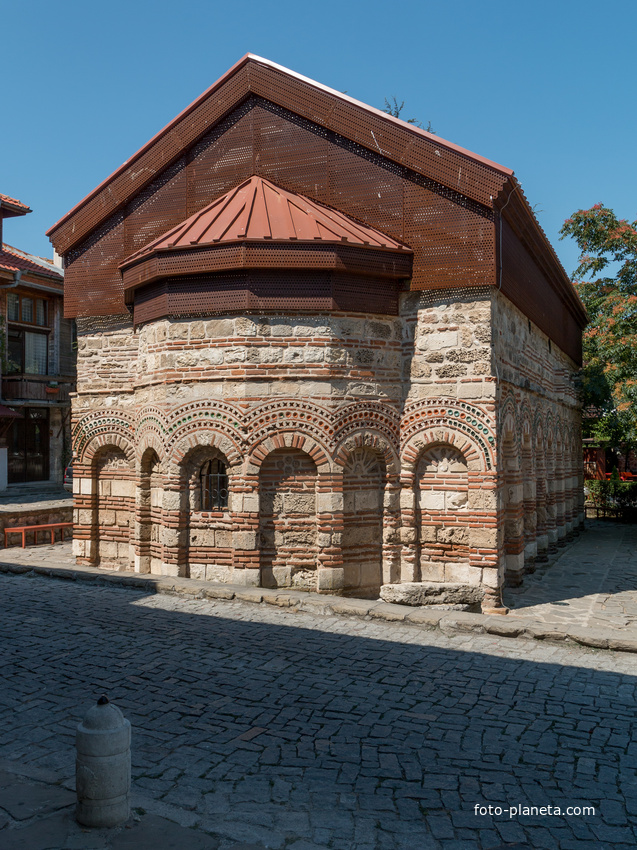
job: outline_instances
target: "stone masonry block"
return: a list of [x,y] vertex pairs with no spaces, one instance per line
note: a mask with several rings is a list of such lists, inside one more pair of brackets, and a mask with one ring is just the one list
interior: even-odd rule
[[471,586],[480,584],[481,580],[481,569],[473,567],[466,563],[446,562],[445,567],[445,581],[450,582],[456,582]]
[[125,480],[118,480],[116,479],[111,481],[111,495],[115,497],[120,497],[122,498],[135,496],[135,486],[133,481]]
[[317,587],[319,591],[328,592],[333,592],[341,590],[344,586],[344,570],[340,567],[332,568],[318,568]]
[[413,510],[415,506],[415,494],[413,490],[407,488],[403,488],[400,492],[400,508],[404,510]]
[[257,536],[255,532],[241,531],[235,531],[233,534],[233,548],[240,550],[253,550],[257,548]]
[[[79,492],[83,495],[91,495],[95,493],[95,481],[91,478],[87,477],[78,479],[80,486]],[[74,485],[75,487],[75,480]]]
[[445,510],[445,491],[425,490],[420,491],[420,506],[422,510]]
[[439,331],[428,334],[421,335],[418,340],[418,349],[427,349],[431,351],[435,351],[458,346],[458,331]]
[[245,568],[247,569],[234,569],[232,576],[232,583],[244,587],[259,587],[261,584],[261,569]]
[[483,549],[496,548],[497,544],[497,530],[494,526],[493,528],[469,528],[469,545],[478,549]]
[[496,589],[502,585],[502,576],[499,570],[494,568],[482,568],[482,583],[487,587]]
[[421,564],[421,577],[423,581],[438,582],[444,582],[445,578],[445,570],[444,563],[439,561],[423,561]]
[[344,497],[342,493],[319,493],[316,497],[316,509],[317,513],[336,513],[344,509]]

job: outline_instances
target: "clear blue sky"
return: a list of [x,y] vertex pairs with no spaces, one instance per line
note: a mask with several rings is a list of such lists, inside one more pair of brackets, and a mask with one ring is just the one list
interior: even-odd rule
[[637,218],[635,39],[637,20],[636,0],[602,3],[589,0],[442,0],[408,0],[402,3],[323,0],[319,3],[198,0],[182,3],[159,0],[110,0],[106,4],[74,0],[18,0],[2,4],[2,129],[0,135],[0,192],[19,198],[34,210],[30,215],[5,222],[5,242],[46,257],[52,253],[45,231],[248,51],[253,52],[379,108],[391,94],[406,102],[402,117],[430,121],[440,136],[513,169],[569,274],[576,266],[577,252],[573,243],[557,241],[561,222],[575,210],[601,201],[629,220]]

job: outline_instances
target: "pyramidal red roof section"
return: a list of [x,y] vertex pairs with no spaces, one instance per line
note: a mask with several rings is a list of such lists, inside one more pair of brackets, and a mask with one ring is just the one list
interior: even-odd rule
[[369,226],[358,223],[336,210],[323,206],[301,195],[281,188],[266,179],[255,175],[239,185],[129,257],[119,267],[126,267],[154,253],[242,241],[345,243],[357,246],[412,253],[408,247]]

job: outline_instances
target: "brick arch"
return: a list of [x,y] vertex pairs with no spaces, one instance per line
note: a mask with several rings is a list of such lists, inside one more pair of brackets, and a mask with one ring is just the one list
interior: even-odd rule
[[150,450],[154,451],[158,458],[161,464],[164,460],[166,455],[166,451],[164,443],[159,436],[154,430],[148,430],[140,435],[136,443],[136,465],[138,470],[142,468],[144,455]]
[[403,472],[411,475],[415,474],[416,466],[423,452],[435,445],[446,444],[458,450],[466,459],[468,464],[474,464],[478,467],[473,471],[489,472],[492,466],[482,447],[467,434],[462,431],[456,430],[450,424],[422,431],[413,436],[405,445],[401,453],[401,465]]
[[332,416],[328,410],[311,402],[293,399],[281,399],[259,405],[250,412],[245,421],[247,438],[252,448],[276,434],[288,431],[298,432],[320,445],[329,456],[333,450],[335,428]]
[[362,448],[370,449],[383,458],[388,475],[400,475],[400,459],[394,445],[388,441],[384,435],[375,432],[371,429],[364,428],[357,433],[353,433],[343,437],[337,446],[335,453],[335,463],[340,467],[344,468],[351,453],[357,449]]
[[334,440],[337,445],[341,443],[347,438],[362,430],[373,432],[390,445],[398,445],[400,438],[400,418],[397,412],[386,405],[369,401],[361,401],[359,402],[349,403],[337,410],[334,420]]
[[229,467],[237,467],[242,463],[244,454],[242,445],[237,442],[235,435],[224,430],[212,427],[202,427],[203,423],[194,419],[186,432],[181,434],[179,439],[169,446],[167,456],[174,473],[184,462],[186,457],[198,449],[209,448],[218,450],[226,459]]
[[[164,481],[161,467],[163,451],[156,434],[151,431],[146,434],[137,446],[137,480],[134,536],[136,567],[141,573],[160,573],[163,560],[163,547],[161,533],[163,522],[162,496],[164,488]],[[152,463],[157,460],[157,467]]]
[[79,463],[92,466],[99,460],[99,456],[110,449],[121,450],[130,464],[134,469],[135,459],[135,448],[133,442],[126,437],[116,433],[104,433],[96,436],[86,445],[82,454],[78,459]]
[[[161,457],[165,453],[165,449],[168,439],[168,427],[164,413],[158,406],[145,406],[139,413],[137,420],[135,432],[135,441],[138,447],[147,439],[147,435],[153,435],[154,439],[153,446]],[[161,451],[158,450],[158,446],[161,446]]]
[[500,404],[499,413],[499,438],[500,442],[504,441],[510,435],[516,449],[519,453],[520,446],[521,426],[521,411],[518,410],[518,406],[514,396],[511,392]]
[[[344,587],[357,596],[377,598],[383,583],[383,577],[392,571],[387,561],[387,547],[383,544],[384,530],[396,524],[388,511],[387,495],[391,490],[398,496],[399,480],[397,473],[398,465],[387,443],[383,446],[376,437],[365,432],[356,436],[352,435],[343,440],[336,461],[342,468],[341,486],[343,503],[342,516],[341,553]],[[388,466],[393,461],[394,473],[389,473]]]
[[194,445],[191,437],[211,432],[217,435],[216,440],[225,438],[228,442],[224,448],[230,465],[236,465],[245,452],[243,414],[232,405],[219,401],[197,401],[181,406],[173,411],[166,421],[168,453],[172,460],[178,456],[180,451],[187,451],[188,447]]
[[[464,438],[481,456],[481,464],[485,470],[493,469],[495,462],[496,437],[491,418],[485,411],[475,405],[453,399],[426,399],[406,406],[403,417],[401,439],[402,447],[401,454],[402,458],[413,441],[421,439],[424,434],[454,434],[454,440],[460,440],[459,446]],[[445,442],[446,438],[435,436],[428,442]]]
[[93,496],[90,503],[91,518],[87,529],[78,527],[78,531],[88,532],[92,543],[92,559],[101,566],[130,568],[134,533],[135,513],[135,455],[133,443],[117,436],[100,435],[92,441],[84,455],[84,470],[78,470],[80,474],[88,472],[92,481]]
[[80,418],[73,429],[72,439],[76,462],[80,464],[90,462],[95,453],[102,447],[112,443],[116,447],[121,448],[134,462],[134,426],[132,418],[119,411],[100,411],[87,414]]
[[475,473],[470,473],[466,452],[470,447],[466,445],[462,446],[449,440],[438,440],[422,446],[416,459],[410,488],[414,496],[415,566],[414,580],[427,581],[459,581],[470,569],[469,565],[472,544],[470,527],[472,510],[469,504],[469,489],[471,477],[475,478]]
[[296,449],[309,455],[316,465],[319,474],[325,474],[335,471],[335,465],[328,448],[322,444],[312,435],[303,433],[298,429],[292,430],[280,430],[276,433],[262,438],[250,447],[246,460],[249,474],[258,474],[265,459],[274,451],[281,449]]
[[528,402],[524,401],[521,406],[519,419],[520,423],[520,432],[521,442],[524,443],[527,436],[532,446],[534,441],[533,436],[534,429],[533,424],[533,418],[531,408]]
[[319,571],[323,558],[318,536],[321,523],[318,485],[320,478],[318,467],[307,447],[296,441],[291,444],[276,445],[263,459],[257,475],[259,495],[259,561],[262,585],[270,587],[289,586],[318,590]]
[[544,420],[545,424],[544,428],[545,442],[545,448],[547,453],[555,451],[556,433],[556,427],[555,418],[552,411],[548,410],[545,414]]
[[538,406],[535,411],[532,423],[532,434],[534,450],[537,458],[538,442],[539,439],[540,447],[543,454],[546,450],[546,437],[544,423],[546,421],[544,413],[540,407]]

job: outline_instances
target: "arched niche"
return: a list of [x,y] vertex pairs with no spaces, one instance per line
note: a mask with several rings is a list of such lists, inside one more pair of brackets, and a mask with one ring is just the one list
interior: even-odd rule
[[387,470],[384,456],[379,452],[368,447],[356,447],[348,455],[343,466],[343,518],[342,551],[345,590],[361,597],[377,597],[383,580],[383,534],[384,494]]
[[262,461],[259,472],[259,537],[261,581],[263,587],[299,587],[311,589],[317,589],[318,548],[317,533],[317,468],[313,459],[302,450],[289,447],[274,450]]
[[469,538],[466,520],[468,505],[468,470],[466,457],[459,449],[449,444],[438,444],[426,448],[422,453],[415,467],[416,513],[417,534],[420,545],[420,576],[423,581],[454,581],[454,567],[469,561]]
[[192,447],[180,463],[181,476],[181,525],[183,529],[184,571],[188,577],[219,582],[231,582],[233,569],[232,523],[231,512],[232,492],[231,481],[233,471],[226,457],[218,447],[209,444]]
[[161,567],[163,560],[163,554],[161,537],[162,523],[162,506],[163,484],[160,467],[160,460],[154,448],[148,448],[142,455],[140,466],[139,485],[137,497],[137,505],[139,528],[138,548],[139,564],[139,572],[146,573],[161,574]]
[[133,561],[131,546],[131,535],[134,513],[135,487],[133,466],[123,449],[113,445],[105,445],[92,458],[92,474],[96,496],[95,513],[95,551],[94,560],[100,567],[118,569],[123,568],[130,569]]

